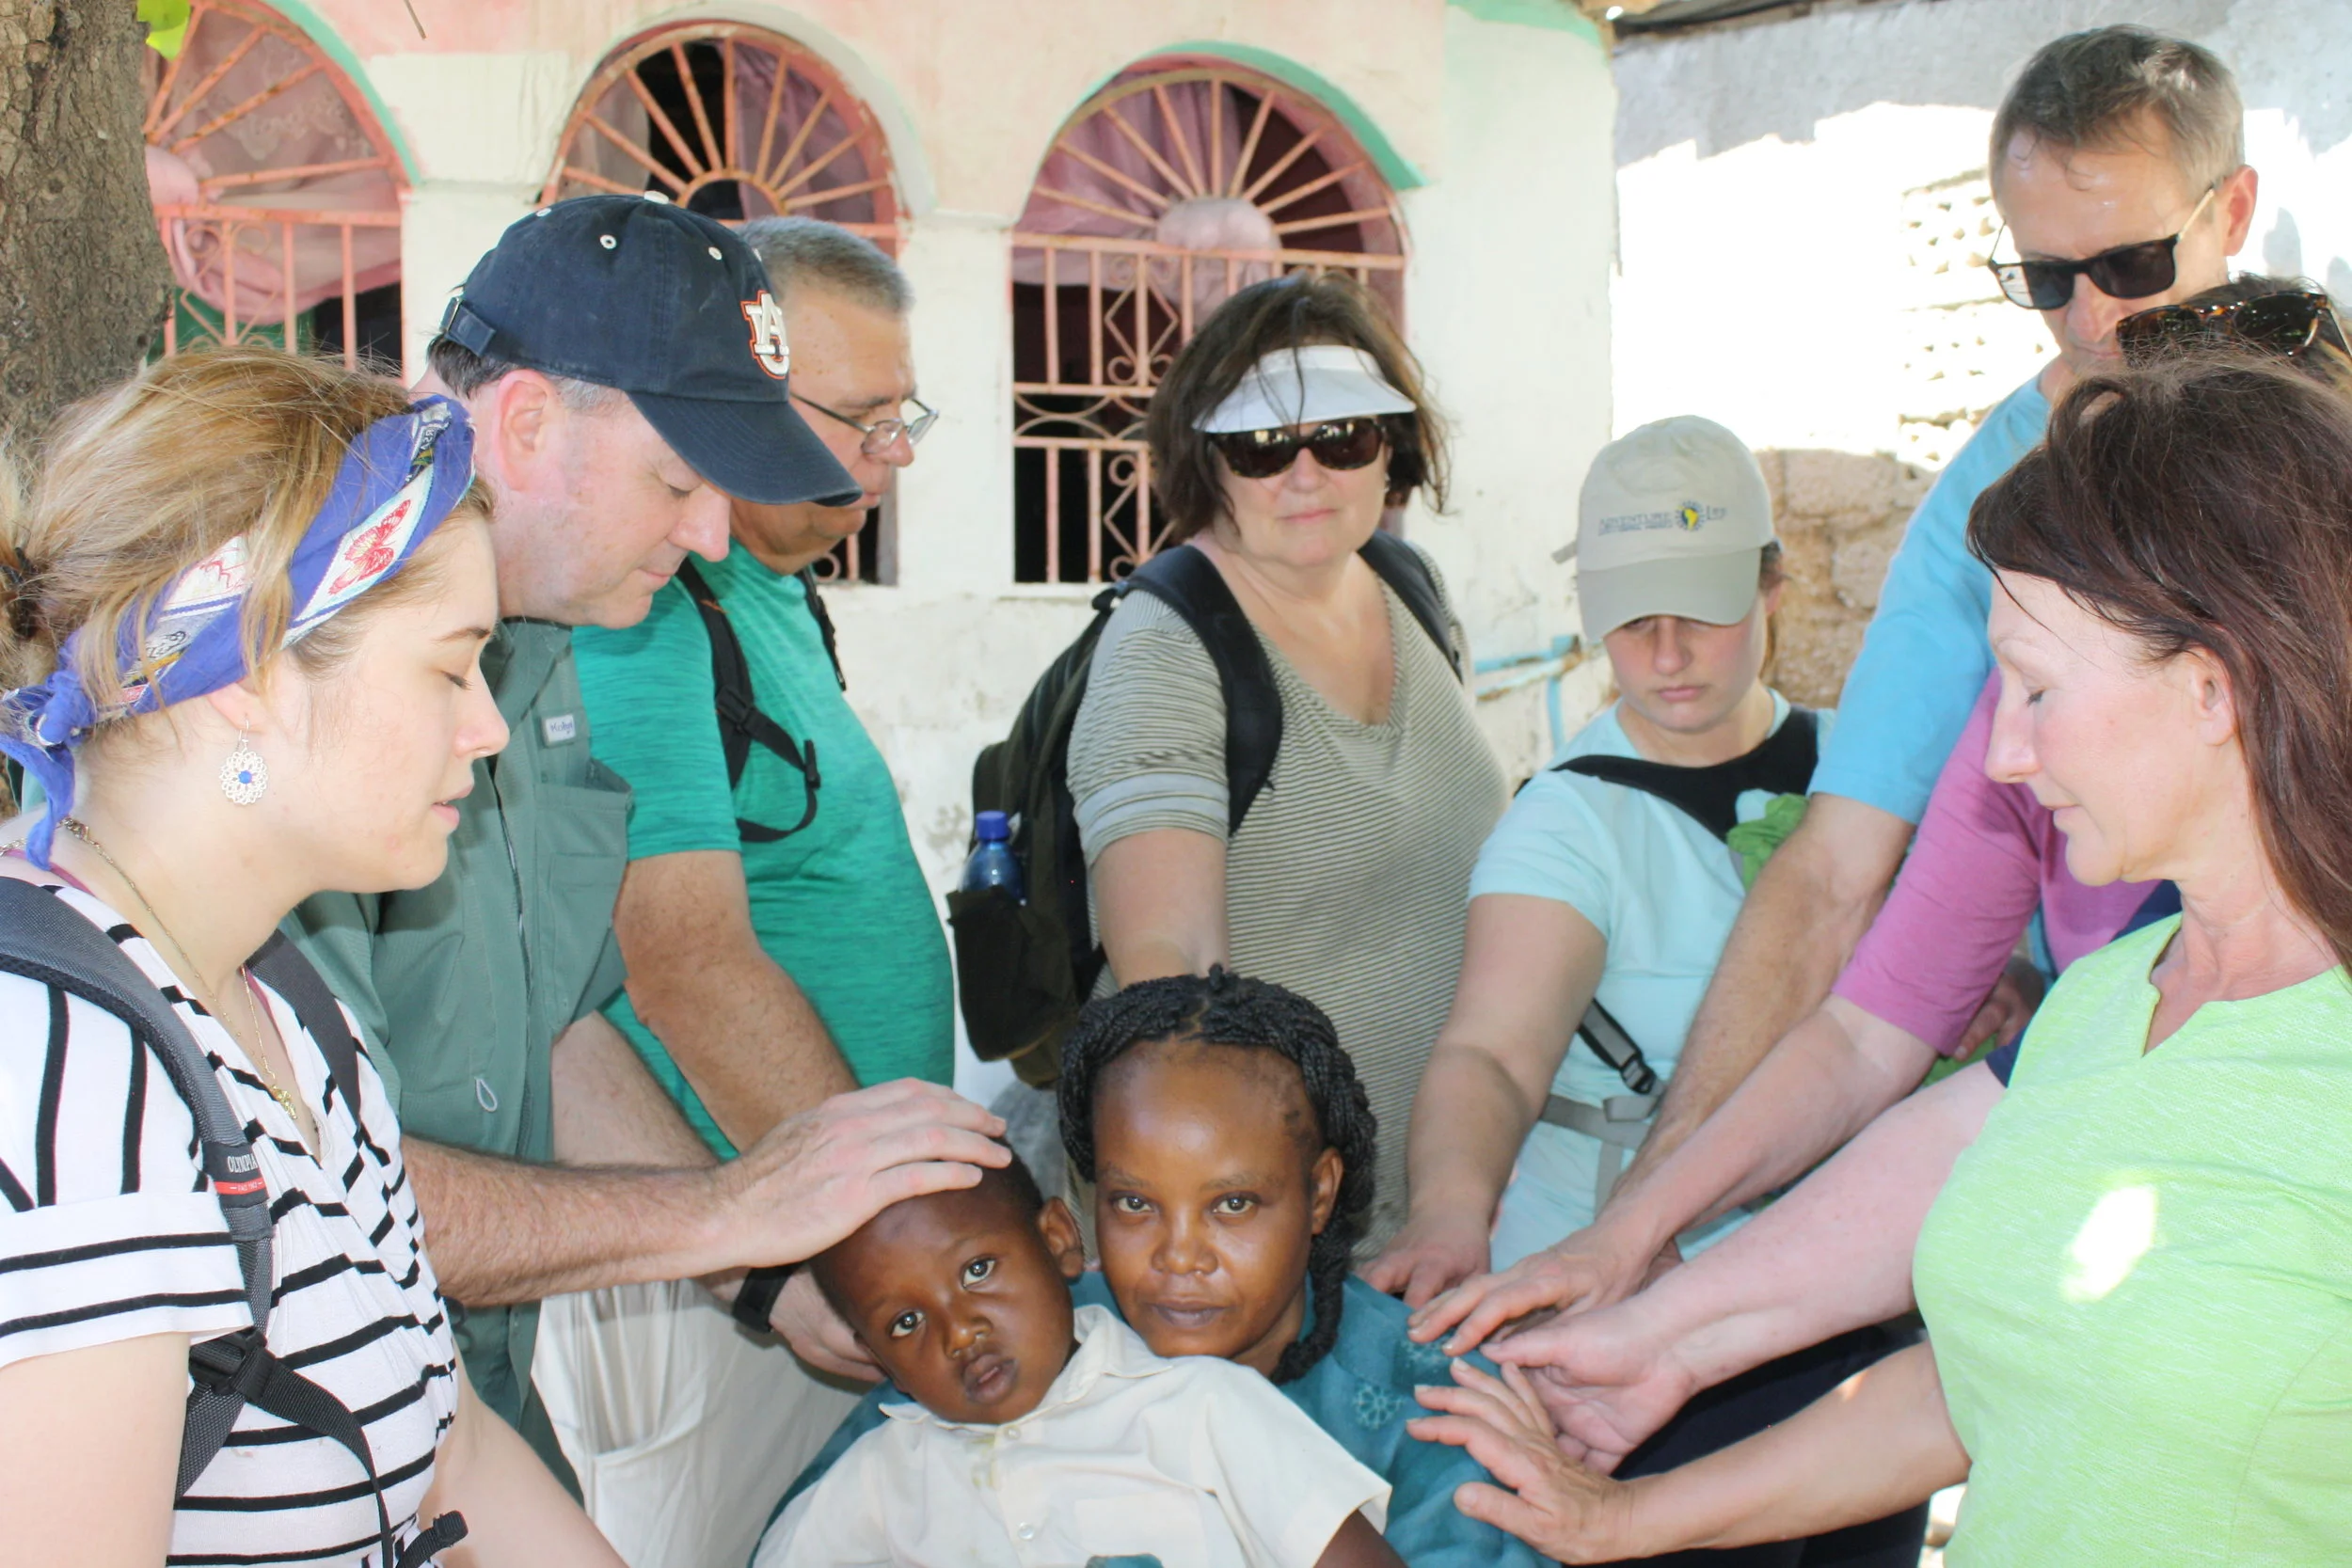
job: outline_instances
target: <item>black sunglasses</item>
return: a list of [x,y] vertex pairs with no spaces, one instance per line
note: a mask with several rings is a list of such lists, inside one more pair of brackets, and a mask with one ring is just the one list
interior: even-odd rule
[[1383,421],[1378,416],[1363,416],[1318,423],[1304,430],[1276,428],[1212,435],[1211,440],[1236,476],[1254,480],[1270,479],[1288,471],[1301,449],[1311,452],[1319,466],[1329,470],[1357,470],[1378,459],[1388,440]]
[[2178,231],[2164,238],[2120,246],[2081,261],[2028,261],[1987,262],[2008,299],[2020,307],[2044,311],[2062,309],[2073,298],[2076,276],[2087,276],[2101,292],[2117,300],[2149,297],[2172,288],[2177,280],[2176,247],[2183,234],[2193,226],[2218,187],[2209,188]]
[[2124,318],[2117,326],[2118,343],[2128,366],[2143,366],[2171,349],[2197,344],[2234,343],[2290,357],[2300,356],[2316,342],[2328,343],[2340,353],[2351,353],[2328,294],[2314,290],[2296,290],[2226,304],[2165,306]]

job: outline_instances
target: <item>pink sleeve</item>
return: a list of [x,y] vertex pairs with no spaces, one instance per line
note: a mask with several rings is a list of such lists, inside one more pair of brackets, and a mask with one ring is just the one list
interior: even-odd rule
[[1919,1037],[1943,1053],[1953,1053],[1964,1028],[2002,972],[2040,899],[2042,862],[2020,786],[1996,784],[1983,772],[1998,678],[1989,681],[1939,778],[1907,859],[1886,901],[1834,989],[1834,993]]

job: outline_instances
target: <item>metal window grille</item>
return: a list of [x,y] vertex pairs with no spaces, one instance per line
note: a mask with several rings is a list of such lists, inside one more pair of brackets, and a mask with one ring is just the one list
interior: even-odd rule
[[176,287],[158,351],[167,356],[199,344],[264,341],[303,351],[339,353],[349,367],[366,360],[396,372],[400,359],[398,261],[402,171],[363,97],[301,30],[255,0],[195,0],[178,57],[148,56],[148,106],[144,123],[159,230],[173,264]]
[[[1138,66],[1087,103],[1058,135],[1012,241],[1016,580],[1089,583],[1121,578],[1153,554],[1160,542],[1141,428],[1150,398],[1178,350],[1222,300],[1257,279],[1301,270],[1348,272],[1401,316],[1404,239],[1390,193],[1363,152],[1327,110],[1271,80],[1235,68],[1179,61]],[[1248,245],[1200,244],[1192,216],[1260,238]]]

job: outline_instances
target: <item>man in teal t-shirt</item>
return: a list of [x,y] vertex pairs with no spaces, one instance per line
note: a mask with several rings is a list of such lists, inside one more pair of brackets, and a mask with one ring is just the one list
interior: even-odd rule
[[[845,230],[805,219],[762,219],[743,229],[782,304],[767,338],[776,362],[789,357],[793,401],[864,492],[848,507],[734,505],[730,553],[660,590],[641,625],[579,635],[574,648],[595,755],[631,785],[627,870],[612,920],[629,978],[606,1011],[711,1148],[726,1159],[785,1117],[862,1083],[952,1077],[953,982],[942,922],[911,843],[891,771],[848,704],[804,568],[858,528],[930,419],[914,396],[905,282],[887,256]],[[601,1400],[587,1402],[569,1446],[590,1451],[581,1477],[599,1498],[599,1519],[627,1517],[634,1539],[658,1540],[683,1513],[761,1501],[723,1525],[746,1556],[763,1507],[854,1403],[853,1386],[815,1377],[781,1346],[761,1351],[691,1286],[633,1287],[550,1303],[550,1330]],[[754,1271],[735,1313],[783,1327],[819,1372],[873,1376],[803,1275],[780,1286],[774,1271]],[[748,668],[751,700],[789,739],[750,746],[739,782],[731,787],[702,594],[717,604]]]
[[788,1114],[840,1089],[909,1075],[945,1082],[952,1076],[952,978],[940,916],[914,856],[891,772],[849,705],[806,567],[858,527],[920,434],[905,313],[912,297],[896,265],[874,245],[830,224],[767,220],[745,230],[781,299],[796,402],[866,492],[850,507],[735,505],[732,552],[700,572],[748,663],[752,701],[791,738],[784,747],[751,744],[739,783],[730,787],[704,612],[685,578],[663,589],[639,626],[580,637],[576,649],[596,755],[630,783],[629,862],[614,920],[630,980],[608,1010],[711,1147],[724,1158]]

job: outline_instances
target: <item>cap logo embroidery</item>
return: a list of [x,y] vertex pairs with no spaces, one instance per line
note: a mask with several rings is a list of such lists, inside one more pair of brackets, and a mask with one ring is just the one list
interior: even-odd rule
[[1729,509],[1724,506],[1690,500],[1679,504],[1674,510],[1623,515],[1600,518],[1597,531],[1601,536],[1671,529],[1695,532],[1703,524],[1728,516]]
[[750,325],[752,353],[770,376],[781,379],[788,374],[789,352],[785,330],[785,313],[767,290],[762,290],[755,300],[743,302],[741,311]]

